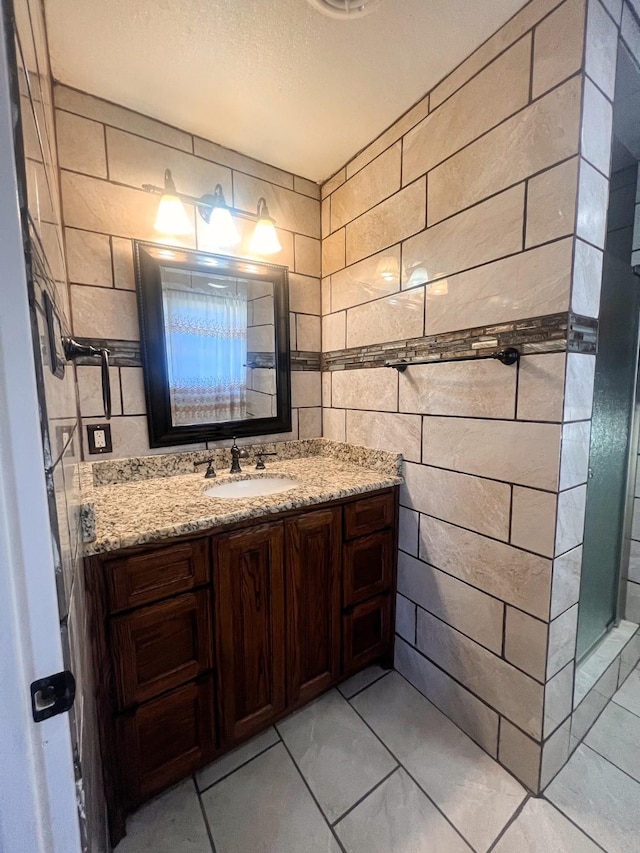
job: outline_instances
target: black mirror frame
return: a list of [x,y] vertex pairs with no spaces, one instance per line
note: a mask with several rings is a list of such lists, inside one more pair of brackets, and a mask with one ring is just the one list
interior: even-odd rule
[[[141,340],[141,356],[143,369],[150,448],[223,440],[235,436],[244,437],[291,432],[291,394],[289,320],[288,268],[283,266],[142,241],[134,241],[134,261]],[[274,298],[277,386],[277,415],[273,417],[174,427],[171,418],[170,400],[164,330],[161,283],[161,267],[167,266],[211,272],[212,267],[245,278],[272,282],[274,286]]]

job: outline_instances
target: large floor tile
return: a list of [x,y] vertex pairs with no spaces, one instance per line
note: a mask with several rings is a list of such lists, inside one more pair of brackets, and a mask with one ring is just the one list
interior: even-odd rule
[[[614,764],[640,782],[640,717],[611,701],[585,738],[585,743]],[[636,805],[640,811],[640,802]]]
[[551,804],[542,799],[530,798],[521,813],[511,825],[494,849],[492,853],[597,853],[601,850],[585,835],[578,829]]
[[312,798],[283,745],[278,744],[212,787],[201,796],[216,848],[217,853],[321,853],[340,853],[338,845],[321,813]]
[[637,853],[640,849],[640,785],[605,759],[583,744],[576,751],[566,766],[546,790],[546,796],[563,812],[609,853]]
[[199,790],[203,791],[279,741],[278,735],[274,728],[270,728],[253,738],[196,773],[196,782]]
[[278,725],[279,732],[329,821],[334,822],[397,766],[395,760],[367,727],[346,700],[336,691],[330,691],[312,704]]
[[345,698],[349,699],[366,687],[390,672],[377,665],[373,665],[357,673],[337,686]]
[[471,853],[471,849],[446,820],[405,771],[401,767],[334,827],[347,853],[448,853]]
[[428,795],[447,816],[469,843],[480,853],[487,850],[505,826],[525,797],[524,788],[397,673],[393,673],[355,697],[353,705]]
[[629,676],[614,696],[613,701],[640,717],[640,669],[635,669]]
[[151,801],[130,817],[127,822],[127,836],[116,846],[116,853],[212,853],[205,822],[193,781],[189,779]]

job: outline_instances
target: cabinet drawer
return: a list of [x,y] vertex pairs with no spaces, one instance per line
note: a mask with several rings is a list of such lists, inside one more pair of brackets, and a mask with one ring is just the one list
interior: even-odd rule
[[125,769],[128,804],[132,807],[192,773],[211,758],[215,747],[215,727],[213,679],[209,676],[198,683],[191,683],[139,707],[133,714],[118,718]]
[[371,600],[357,606],[351,611],[343,614],[343,628],[344,646],[343,653],[344,675],[348,675],[364,667],[384,655],[389,649],[391,634],[391,596],[385,595]]
[[145,607],[130,614],[116,617],[111,621],[111,640],[118,705],[120,710],[145,701],[195,678],[213,666],[213,644],[211,624],[210,591],[205,589]]
[[344,514],[345,538],[349,539],[375,532],[386,527],[391,527],[394,523],[395,511],[393,494],[387,493],[365,498],[345,505]]
[[110,611],[114,612],[150,603],[193,588],[209,581],[209,543],[207,539],[201,539],[169,546],[162,546],[130,556],[105,562]]
[[343,605],[349,606],[388,591],[392,582],[394,551],[394,536],[392,530],[386,530],[346,542],[344,548]]

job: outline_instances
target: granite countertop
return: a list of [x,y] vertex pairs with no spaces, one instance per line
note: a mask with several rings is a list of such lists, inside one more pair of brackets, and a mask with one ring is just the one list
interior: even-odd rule
[[[83,465],[81,475],[84,504],[81,511],[85,555],[97,554],[218,527],[393,486],[401,484],[401,456],[323,439],[287,442],[260,446],[278,454],[275,458],[267,457],[265,471],[256,471],[253,459],[241,460],[243,474],[229,475],[228,451],[209,451],[103,462]],[[285,492],[265,496],[237,499],[220,499],[205,495],[204,490],[214,485],[236,480],[276,476],[297,480],[300,484]],[[217,479],[204,479],[204,466],[196,473],[182,473],[184,469],[192,471],[194,460],[216,457]]]

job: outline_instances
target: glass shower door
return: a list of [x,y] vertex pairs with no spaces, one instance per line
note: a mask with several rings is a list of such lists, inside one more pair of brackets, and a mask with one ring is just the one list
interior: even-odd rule
[[639,282],[629,264],[606,252],[604,259],[596,365],[586,509],[578,627],[577,659],[584,657],[601,638],[616,619],[616,614],[627,490],[630,442],[635,401],[638,349]]

